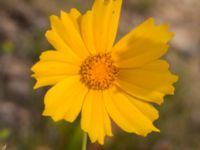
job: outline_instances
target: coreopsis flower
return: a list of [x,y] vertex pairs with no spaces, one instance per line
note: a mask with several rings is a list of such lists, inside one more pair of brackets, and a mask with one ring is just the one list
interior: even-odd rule
[[55,48],[52,50],[48,50],[42,53],[39,61],[32,67],[33,75],[37,82],[34,88],[39,88],[45,86],[54,86],[47,91],[44,99],[45,103],[45,107],[43,115],[52,117],[55,122],[63,119],[69,122],[73,122],[81,113],[81,127],[89,136],[92,142],[98,142],[103,144],[105,136],[113,136],[111,124],[113,120],[120,128],[127,132],[145,136],[152,131],[159,132],[159,130],[153,125],[153,121],[159,117],[158,111],[154,108],[152,104],[161,104],[165,95],[174,93],[173,83],[177,82],[177,76],[170,73],[168,63],[161,58],[167,51],[169,40],[173,37],[173,33],[168,31],[168,24],[155,25],[153,17],[147,20],[127,34],[122,39],[115,43],[116,34],[117,32],[122,0],[95,0],[92,9],[87,11],[85,14],[81,14],[78,10],[73,8],[69,13],[62,11],[60,17],[53,15],[50,17],[51,23],[51,29],[46,32],[46,37],[49,42]]

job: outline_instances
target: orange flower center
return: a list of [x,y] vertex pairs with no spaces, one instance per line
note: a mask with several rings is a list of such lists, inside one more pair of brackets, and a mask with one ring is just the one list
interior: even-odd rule
[[82,83],[83,83],[89,88],[95,90],[103,90],[108,88],[112,85],[116,78],[119,71],[117,67],[114,65],[110,54],[106,53],[107,54],[100,54],[93,56],[88,57],[83,63],[81,66],[80,72],[81,78]]

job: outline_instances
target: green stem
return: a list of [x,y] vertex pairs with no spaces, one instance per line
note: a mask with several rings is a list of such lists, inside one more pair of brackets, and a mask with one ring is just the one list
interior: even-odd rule
[[82,150],[87,150],[87,133],[85,131],[83,134],[82,146]]

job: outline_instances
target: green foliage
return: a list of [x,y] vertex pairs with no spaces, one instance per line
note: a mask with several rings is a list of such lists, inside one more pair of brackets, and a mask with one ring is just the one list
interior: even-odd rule
[[7,139],[10,135],[11,133],[10,129],[6,128],[4,128],[0,130],[0,139],[5,140],[3,139]]

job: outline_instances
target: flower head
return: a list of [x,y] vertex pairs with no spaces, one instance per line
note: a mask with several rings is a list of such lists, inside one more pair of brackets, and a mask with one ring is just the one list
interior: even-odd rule
[[129,33],[116,43],[114,43],[117,31],[121,8],[122,0],[95,0],[93,8],[82,15],[78,10],[73,9],[68,13],[62,11],[60,17],[52,15],[50,18],[51,22],[51,29],[46,32],[46,37],[56,50],[48,50],[42,53],[40,57],[40,61],[32,67],[33,75],[37,81],[34,89],[45,86],[53,86],[46,94],[44,99],[45,103],[45,109],[42,115],[50,116],[56,121],[63,119],[70,122],[74,121],[81,112],[81,128],[88,133],[92,142],[97,141],[103,145],[105,136],[112,136],[111,119],[122,129],[127,132],[145,136],[152,131],[159,132],[159,130],[153,125],[153,121],[159,117],[158,112],[152,105],[154,103],[161,104],[165,95],[174,93],[173,83],[177,82],[177,76],[171,74],[169,70],[169,66],[167,62],[160,58],[167,52],[168,46],[168,42],[172,37],[174,33],[168,32],[168,24],[154,25],[154,19],[150,18]]

